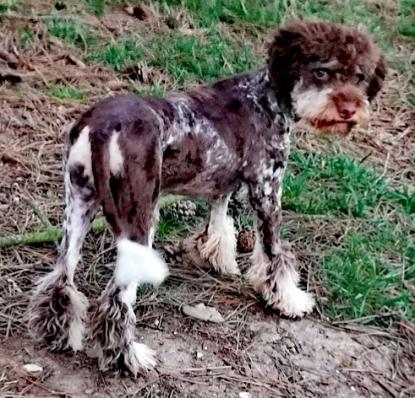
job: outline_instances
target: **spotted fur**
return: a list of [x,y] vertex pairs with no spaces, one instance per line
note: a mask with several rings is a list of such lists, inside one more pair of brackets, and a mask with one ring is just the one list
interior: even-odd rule
[[[135,342],[135,316],[133,310],[136,286],[145,281],[140,276],[147,275],[159,283],[167,273],[161,261],[151,250],[157,218],[157,202],[161,192],[203,197],[212,203],[211,217],[205,234],[195,243],[202,257],[218,271],[224,273],[238,273],[233,226],[226,214],[229,195],[241,185],[248,187],[249,201],[257,216],[257,240],[248,279],[269,305],[288,316],[302,316],[312,310],[313,298],[298,287],[299,277],[293,252],[280,238],[282,185],[290,149],[290,136],[296,121],[301,120],[324,132],[346,134],[357,124],[363,124],[368,120],[369,104],[379,90],[385,77],[384,59],[367,35],[350,28],[330,23],[299,21],[278,29],[270,46],[267,66],[259,70],[228,78],[213,84],[164,98],[142,97],[127,95],[108,98],[98,103],[84,114],[69,133],[69,148],[65,175],[66,197],[64,232],[58,264],[53,277],[46,276],[35,292],[32,307],[36,334],[52,347],[63,348],[68,345],[68,330],[75,325],[83,328],[82,306],[77,305],[73,276],[78,261],[81,245],[97,207],[101,206],[118,242],[128,242],[140,248],[131,252],[141,253],[134,258],[118,253],[124,275],[134,276],[134,281],[127,285],[115,277],[92,307],[90,314],[90,340],[98,353],[101,369],[122,363],[134,374],[155,364],[152,350]],[[156,265],[160,271],[155,276],[147,271]],[[128,271],[133,266],[144,267],[142,272]],[[60,302],[65,304],[55,310]]]

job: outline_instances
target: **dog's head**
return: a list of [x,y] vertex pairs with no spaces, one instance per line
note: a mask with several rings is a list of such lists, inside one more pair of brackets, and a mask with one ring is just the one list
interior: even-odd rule
[[369,37],[362,32],[341,25],[323,22],[307,22],[297,21],[279,30],[276,34],[269,50],[268,68],[274,85],[280,96],[284,96],[291,102],[297,117],[321,131],[328,133],[347,134],[356,125],[365,125],[369,118],[369,103],[376,95],[382,86],[386,72],[383,57]]

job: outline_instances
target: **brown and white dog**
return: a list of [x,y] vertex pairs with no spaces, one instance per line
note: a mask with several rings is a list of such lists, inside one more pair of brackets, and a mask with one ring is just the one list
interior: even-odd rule
[[287,243],[280,239],[282,181],[289,153],[290,135],[295,122],[301,120],[324,132],[346,134],[355,126],[368,122],[369,104],[381,87],[386,73],[382,56],[367,35],[354,29],[330,23],[297,21],[278,30],[270,46],[267,68],[233,77],[188,92],[169,96],[165,99],[131,96],[119,96],[106,99],[87,111],[70,132],[65,175],[66,203],[63,240],[55,269],[40,280],[35,290],[30,309],[30,329],[36,337],[46,342],[52,350],[82,349],[88,306],[86,297],[74,285],[74,273],[80,258],[81,246],[97,209],[101,205],[117,241],[117,260],[114,275],[97,301],[91,306],[88,317],[88,340],[95,349],[101,370],[116,365],[124,365],[134,374],[155,365],[155,355],[151,349],[135,340],[135,315],[133,310],[137,286],[143,283],[161,284],[168,274],[167,266],[152,247],[157,217],[157,203],[161,192],[207,197],[211,205],[210,219],[206,234],[196,244],[202,258],[207,259],[216,271],[226,274],[239,274],[235,256],[235,235],[232,221],[227,215],[228,200],[232,192],[242,184],[248,186],[249,200],[257,216],[257,240],[247,278],[269,305],[288,317],[300,317],[312,311],[314,303],[312,296],[298,287],[299,278],[295,258]]

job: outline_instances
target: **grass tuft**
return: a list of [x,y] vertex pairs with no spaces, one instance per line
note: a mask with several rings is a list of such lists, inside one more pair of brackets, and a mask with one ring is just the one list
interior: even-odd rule
[[62,100],[81,100],[85,98],[86,94],[80,90],[79,90],[75,88],[59,84],[60,85],[55,85],[50,88],[50,95],[55,98]]
[[81,23],[72,19],[54,19],[47,24],[48,33],[75,46],[85,51],[89,48],[96,44],[97,39],[91,27],[83,23]]
[[400,0],[400,19],[399,34],[410,37],[415,39],[415,4],[414,0]]
[[228,37],[224,34],[217,31],[210,31],[203,39],[175,34],[171,35],[167,40],[163,37],[156,38],[150,42],[150,46],[152,50],[150,56],[149,64],[153,66],[158,67],[170,73],[178,85],[182,86],[189,82],[195,81],[202,82],[208,82],[235,73],[239,73],[251,69],[257,65],[253,53],[252,47],[245,44],[240,47],[233,47]]
[[127,38],[123,37],[119,42],[102,48],[94,54],[87,57],[87,60],[92,60],[106,63],[112,67],[117,71],[121,71],[125,69],[128,64],[134,62],[138,62],[144,57],[145,51],[144,47],[140,44],[138,44],[134,38]]
[[105,12],[106,0],[85,0],[86,6],[88,11],[96,15],[101,15]]
[[384,325],[395,319],[404,318],[415,322],[415,299],[411,287],[415,278],[415,241],[394,226],[384,222],[378,222],[371,225],[366,231],[362,231],[357,228],[350,229],[343,238],[343,247],[325,255],[322,262],[325,273],[325,281],[329,291],[329,299],[325,307],[329,315],[333,320],[366,317],[364,323],[375,323]]
[[229,24],[233,24],[239,22],[255,25],[259,27],[267,27],[279,24],[287,10],[287,1],[283,0],[214,0],[203,2],[196,0],[158,0],[164,7],[183,6],[189,9],[194,15],[198,26],[203,27],[210,27],[220,22]]
[[0,1],[0,13],[6,13],[12,11],[17,11],[18,9],[18,5],[16,1],[14,0],[2,0],[4,1]]

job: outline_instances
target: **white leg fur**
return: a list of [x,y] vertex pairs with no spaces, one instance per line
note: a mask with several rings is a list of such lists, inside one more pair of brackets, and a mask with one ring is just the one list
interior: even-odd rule
[[[115,275],[115,282],[117,286],[126,287],[121,293],[121,299],[129,308],[130,316],[134,318],[135,324],[135,315],[132,306],[136,300],[136,290],[138,285],[142,283],[150,283],[156,286],[160,285],[168,275],[168,270],[167,266],[159,254],[149,246],[144,246],[127,239],[120,239],[117,243],[118,254]],[[133,335],[124,355],[125,364],[134,375],[141,369],[152,369],[156,364],[156,355],[154,351],[144,344],[140,344],[134,341]]]
[[213,204],[211,210],[207,236],[207,240],[204,242],[200,239],[197,243],[201,258],[208,261],[213,267],[217,271],[223,274],[240,274],[236,259],[236,240],[234,227],[232,218],[226,215],[229,196],[226,200]]
[[84,322],[86,318],[88,305],[88,300],[84,295],[74,288],[72,288],[69,292],[73,309],[73,318],[71,322],[69,327],[68,338],[68,345],[75,351],[79,351],[83,349],[83,344],[85,333],[85,324]]
[[141,369],[151,369],[155,367],[157,363],[155,350],[150,349],[147,345],[134,342],[128,347],[128,352],[125,358],[126,365],[136,373]]
[[[258,238],[255,244],[252,260],[253,264],[248,272],[247,277],[257,291],[261,293],[268,304],[274,308],[276,308],[283,314],[289,317],[302,317],[305,313],[310,313],[313,309],[315,302],[311,294],[305,292],[298,288],[299,276],[297,271],[294,266],[295,259],[293,254],[287,248],[281,247],[281,261],[273,276],[267,276],[267,271],[269,268],[270,264],[263,250]],[[276,289],[272,289],[268,283],[267,279],[273,278],[276,285]]]
[[127,286],[133,282],[137,284],[144,283],[150,283],[156,286],[160,285],[167,276],[168,274],[168,270],[167,266],[159,254],[150,247],[142,245],[127,239],[123,238],[117,241],[117,245],[118,253],[115,274],[115,281],[118,286]]

